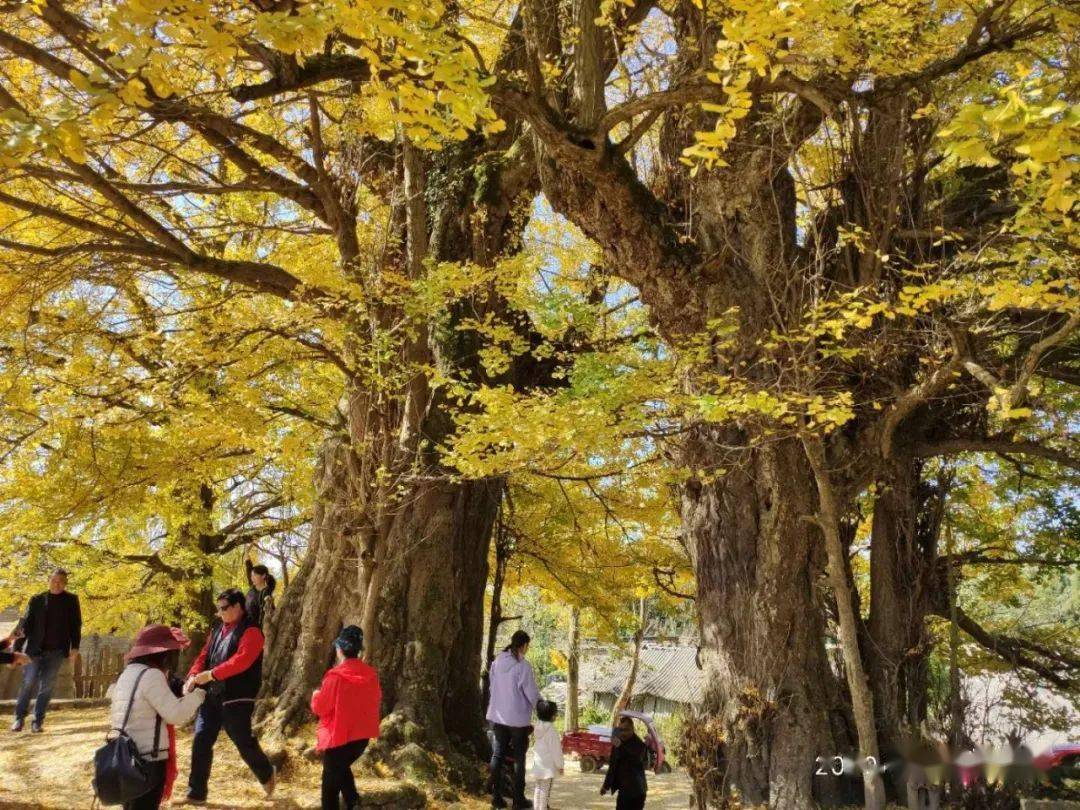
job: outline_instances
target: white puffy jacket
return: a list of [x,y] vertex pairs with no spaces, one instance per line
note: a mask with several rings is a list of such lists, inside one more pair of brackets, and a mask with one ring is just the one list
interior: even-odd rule
[[548,779],[555,778],[564,767],[564,756],[562,751],[561,736],[553,724],[547,721],[538,721],[534,729],[535,742],[532,775],[538,779]]
[[[165,760],[168,756],[168,739],[165,724],[181,725],[192,719],[205,698],[206,691],[199,688],[179,699],[170,690],[164,671],[141,664],[128,664],[122,672],[113,688],[111,708],[111,728],[120,730],[132,691],[141,672],[146,671],[140,682],[125,730],[135,743],[140,754],[148,759]],[[155,727],[158,716],[162,718],[157,756],[153,757]]]

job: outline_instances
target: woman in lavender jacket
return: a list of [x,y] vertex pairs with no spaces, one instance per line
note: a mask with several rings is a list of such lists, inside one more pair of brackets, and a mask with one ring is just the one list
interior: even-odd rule
[[519,630],[514,633],[508,646],[494,660],[490,669],[490,697],[487,716],[493,727],[494,739],[493,753],[490,765],[493,790],[492,808],[508,807],[501,794],[503,762],[509,755],[514,762],[512,808],[532,808],[532,803],[524,796],[526,755],[533,710],[540,697],[533,668],[525,658],[531,639],[526,632]]

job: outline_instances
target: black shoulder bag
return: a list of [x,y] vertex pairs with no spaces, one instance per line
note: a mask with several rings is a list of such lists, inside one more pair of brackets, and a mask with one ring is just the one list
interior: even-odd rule
[[[140,683],[149,666],[138,675],[131,694],[121,727],[110,731],[106,739],[106,743],[95,752],[93,788],[98,801],[103,805],[121,805],[148,793],[154,786],[149,764],[139,753],[133,739],[125,731]],[[158,756],[161,719],[158,715],[155,725],[153,759]]]

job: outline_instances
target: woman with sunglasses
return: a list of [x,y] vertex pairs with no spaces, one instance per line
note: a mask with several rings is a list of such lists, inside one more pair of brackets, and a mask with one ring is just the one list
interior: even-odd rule
[[273,794],[276,782],[275,771],[252,731],[252,717],[261,681],[264,640],[262,632],[246,613],[244,593],[236,589],[228,589],[217,596],[217,611],[221,621],[212,630],[202,650],[190,669],[184,688],[186,694],[198,687],[206,689],[208,695],[196,718],[187,804],[202,804],[206,802],[214,745],[223,727],[243,759],[262,785],[268,798]]

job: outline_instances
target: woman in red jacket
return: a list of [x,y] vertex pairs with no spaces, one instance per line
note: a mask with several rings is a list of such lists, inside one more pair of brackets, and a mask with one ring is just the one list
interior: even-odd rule
[[359,797],[350,767],[363,753],[370,739],[379,737],[381,690],[377,672],[358,657],[363,648],[363,632],[358,626],[346,626],[334,642],[338,664],[326,673],[321,685],[312,696],[311,709],[318,716],[317,749],[323,753],[322,810],[338,810],[338,796],[344,797],[346,810],[359,807]]

